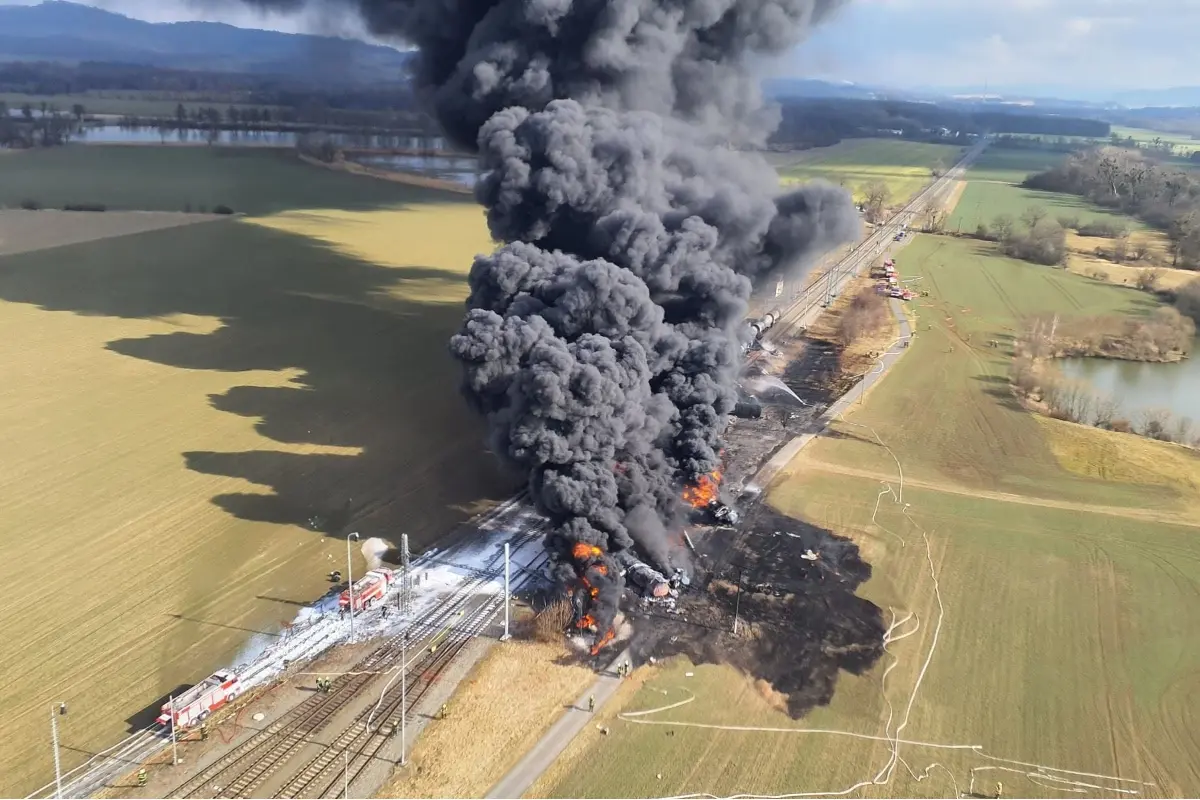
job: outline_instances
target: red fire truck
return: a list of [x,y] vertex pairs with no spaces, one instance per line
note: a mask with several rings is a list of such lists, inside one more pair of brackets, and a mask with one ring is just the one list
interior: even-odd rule
[[[353,585],[353,610],[357,612],[370,607],[383,599],[389,588],[395,582],[395,574],[391,569],[380,568],[369,571]],[[339,599],[339,607],[344,610],[351,608],[351,593],[349,589],[343,591]]]
[[219,671],[210,676],[178,697],[162,706],[162,713],[157,719],[158,724],[165,726],[173,722],[177,729],[186,728],[204,720],[214,711],[235,699],[242,692],[238,676],[230,671]]

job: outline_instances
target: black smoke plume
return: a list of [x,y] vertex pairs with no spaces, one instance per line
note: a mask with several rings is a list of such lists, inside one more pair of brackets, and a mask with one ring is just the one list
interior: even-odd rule
[[847,193],[826,184],[814,183],[779,197],[775,171],[747,147],[762,143],[778,116],[763,101],[750,62],[791,49],[842,0],[245,0],[260,8],[289,9],[334,5],[357,10],[374,33],[416,46],[412,78],[447,136],[459,146],[477,149],[482,176],[476,190],[494,237],[507,244],[473,263],[465,324],[449,345],[464,367],[466,397],[490,421],[493,451],[528,473],[531,496],[555,527],[550,539],[564,585],[588,590],[589,608],[601,633],[610,627],[622,585],[615,553],[635,547],[665,568],[666,530],[678,519],[680,488],[719,467],[720,439],[736,399],[737,332],[755,277],[802,264],[857,233],[858,221]]

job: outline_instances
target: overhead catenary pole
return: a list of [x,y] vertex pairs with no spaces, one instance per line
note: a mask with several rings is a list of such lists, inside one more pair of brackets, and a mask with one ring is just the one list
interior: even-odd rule
[[[60,754],[57,727],[56,709],[52,706],[51,713],[52,741],[53,740],[56,789],[56,798],[63,798]],[[59,704],[59,713],[66,713],[60,710],[65,708],[65,704]]]
[[405,633],[402,643],[402,658],[401,667],[402,677],[401,729],[400,733],[401,739],[400,766],[406,766],[406,728],[407,706],[407,682],[406,678],[407,670],[407,649],[409,634]]
[[350,542],[352,538],[357,540],[360,535],[356,532],[351,532],[346,536],[347,556],[347,564],[349,603],[348,611],[350,623],[349,630],[349,642],[354,643],[354,613],[355,609],[354,604],[352,565]]
[[171,732],[172,754],[172,766],[178,765],[179,761],[177,747],[177,734],[176,730],[177,724],[177,715],[174,697],[172,694],[169,698],[171,720],[171,724],[170,728]]
[[412,583],[411,570],[411,560],[408,535],[402,534],[401,550],[402,566],[401,596],[400,603],[400,609],[402,613],[409,613],[411,606],[411,587]]
[[348,750],[343,750],[344,758],[344,798],[348,799],[349,796],[348,791],[349,778],[348,777],[348,771],[349,763]]
[[510,543],[506,542],[504,545],[504,594],[503,598],[504,606],[504,630],[501,639],[503,641],[510,639],[509,625],[510,617]]
[[733,624],[733,633],[736,637],[738,630],[740,607],[740,597],[742,584],[744,576],[744,567],[739,569],[739,574],[735,604],[735,614]]

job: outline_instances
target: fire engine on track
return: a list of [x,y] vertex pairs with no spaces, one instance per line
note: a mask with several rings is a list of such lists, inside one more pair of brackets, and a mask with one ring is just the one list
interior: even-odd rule
[[186,728],[203,721],[213,712],[230,702],[241,694],[241,686],[237,675],[229,671],[219,671],[161,707],[162,714],[155,720],[161,725],[165,726],[173,723],[177,729]]
[[[355,582],[352,588],[353,606],[353,612],[362,611],[381,601],[395,580],[395,574],[391,569],[379,568],[367,572],[362,578]],[[351,609],[351,590],[347,589],[341,593],[339,600],[339,608],[343,610]]]

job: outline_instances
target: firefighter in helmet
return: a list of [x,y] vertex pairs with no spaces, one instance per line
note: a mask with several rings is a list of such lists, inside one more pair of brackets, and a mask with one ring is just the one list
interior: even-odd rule
[[207,741],[208,737],[208,731],[206,722],[202,722],[199,728],[200,737],[202,741]]
[[145,787],[147,783],[147,772],[145,768],[140,768],[137,773],[137,781],[139,787]]

